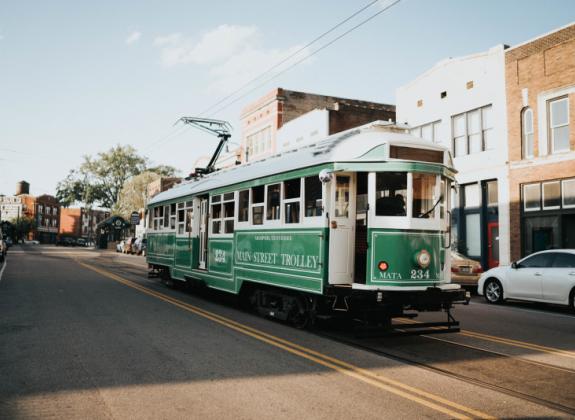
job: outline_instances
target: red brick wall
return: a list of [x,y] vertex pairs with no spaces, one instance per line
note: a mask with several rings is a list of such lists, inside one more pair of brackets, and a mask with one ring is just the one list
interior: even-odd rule
[[[575,160],[569,156],[569,160],[559,162],[555,159],[555,155],[539,157],[540,146],[538,132],[542,116],[538,114],[537,104],[538,94],[552,90],[575,85],[575,24],[558,31],[507,51],[505,61],[509,154],[510,168],[510,211],[511,259],[518,259],[521,255],[521,223],[520,214],[521,184],[532,182],[563,178],[575,176]],[[522,92],[524,88],[528,88],[528,106],[533,110],[534,126],[534,152],[536,164],[524,160],[522,167],[516,167],[522,160],[522,137],[521,114],[524,107]],[[575,94],[569,94],[570,122],[570,135],[571,155],[575,150]]]

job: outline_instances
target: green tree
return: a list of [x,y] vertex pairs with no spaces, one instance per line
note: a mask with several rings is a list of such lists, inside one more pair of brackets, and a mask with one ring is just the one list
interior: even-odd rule
[[129,219],[131,213],[145,207],[146,194],[148,185],[162,176],[157,173],[151,171],[147,171],[133,177],[125,183],[119,195],[118,201],[112,210],[113,214],[118,214],[127,219]]
[[12,227],[12,232],[14,236],[13,240],[14,238],[18,242],[26,238],[31,231],[36,228],[36,222],[34,218],[28,216],[24,216],[13,220],[11,221]]
[[111,209],[116,205],[121,190],[126,182],[131,178],[147,170],[153,171],[165,176],[173,176],[176,171],[173,167],[162,165],[148,169],[149,162],[147,158],[140,156],[132,146],[124,146],[118,145],[105,152],[98,153],[95,157],[89,156],[84,156],[84,161],[78,169],[73,169],[64,180],[58,183],[56,196],[64,206],[69,206],[77,201],[87,207],[97,206]]

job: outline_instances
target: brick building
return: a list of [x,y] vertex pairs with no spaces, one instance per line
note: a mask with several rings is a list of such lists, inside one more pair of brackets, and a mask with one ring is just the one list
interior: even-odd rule
[[[242,129],[241,150],[241,162],[243,163],[263,158],[279,151],[281,146],[278,142],[278,131],[287,123],[305,114],[319,110],[325,114],[323,127],[318,127],[311,131],[324,131],[329,135],[377,120],[395,120],[395,106],[385,104],[286,90],[281,88],[277,88],[244,108],[240,115]],[[316,135],[317,140],[321,139],[321,135]]]
[[575,25],[572,24],[506,50],[505,57],[506,87],[508,130],[510,180],[511,258],[515,259],[539,250],[560,247],[575,248]]
[[29,194],[22,194],[18,195],[22,201],[22,210],[24,215],[30,217],[36,221],[36,228],[30,233],[28,239],[32,239],[37,240],[42,243],[55,243],[59,229],[60,209],[60,203],[56,198],[50,195],[43,195],[36,197]]
[[82,208],[61,208],[60,221],[59,235],[70,236],[77,238],[83,238],[89,240],[94,240],[97,230],[96,228],[98,224],[110,216],[110,213],[106,211]]

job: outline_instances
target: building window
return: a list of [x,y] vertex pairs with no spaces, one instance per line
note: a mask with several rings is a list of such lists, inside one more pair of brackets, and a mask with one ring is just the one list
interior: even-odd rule
[[571,208],[575,207],[575,179],[571,179],[567,180],[563,180],[562,183],[563,196],[562,198],[563,208]]
[[464,186],[464,206],[466,209],[473,208],[479,208],[481,204],[480,191],[479,184],[475,183],[469,184]]
[[527,211],[536,211],[541,209],[541,197],[540,184],[536,184],[524,185],[523,188],[524,210]]
[[549,127],[551,142],[551,149],[552,153],[561,152],[570,150],[569,141],[569,108],[568,97],[564,97],[549,102],[549,111],[550,115],[549,122]]
[[492,106],[488,105],[468,112],[456,115],[452,117],[452,127],[453,149],[455,157],[465,156],[463,155],[478,153],[482,151],[493,149],[495,145],[493,134],[492,115]]
[[486,183],[487,193],[487,206],[497,206],[498,204],[498,182],[496,181],[490,181]]
[[561,190],[559,181],[552,182],[542,183],[543,197],[543,210],[559,209],[561,205]]
[[246,141],[246,161],[249,161],[251,157],[256,157],[265,153],[271,152],[271,128],[269,126],[257,132],[247,136]]
[[534,158],[534,134],[533,113],[530,108],[525,108],[522,113],[522,144],[523,158]]
[[442,120],[437,121],[425,124],[415,127],[410,130],[410,133],[417,137],[420,137],[426,140],[436,143],[440,143],[439,130],[440,125]]

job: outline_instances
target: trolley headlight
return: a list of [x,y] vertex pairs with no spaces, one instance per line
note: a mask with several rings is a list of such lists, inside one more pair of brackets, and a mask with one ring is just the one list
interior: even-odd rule
[[389,268],[389,264],[385,261],[381,261],[378,263],[378,267],[380,271],[385,271]]
[[424,269],[427,268],[430,264],[431,260],[431,256],[429,252],[427,250],[423,249],[417,254],[416,259],[417,262],[420,267]]

